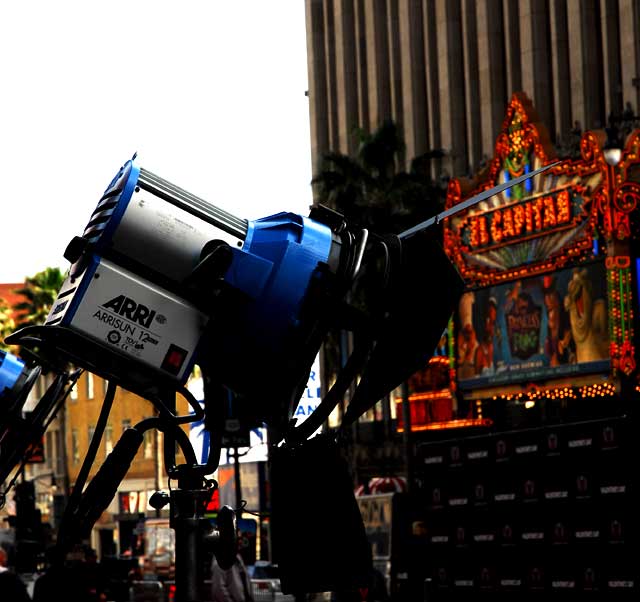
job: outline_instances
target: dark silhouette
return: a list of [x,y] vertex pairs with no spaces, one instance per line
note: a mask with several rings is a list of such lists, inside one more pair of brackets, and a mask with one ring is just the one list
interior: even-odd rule
[[225,569],[220,566],[214,555],[211,566],[211,598],[216,602],[254,602],[251,584],[248,573],[241,556],[237,554],[233,563],[230,567]]
[[0,598],[13,602],[31,602],[26,586],[20,577],[12,570],[8,568],[8,552],[2,547],[0,547]]
[[33,597],[33,602],[48,602],[53,599],[63,599],[67,602],[103,602],[107,600],[107,584],[95,552],[92,548],[78,548],[72,552],[62,561],[59,556],[60,552],[57,548],[53,547],[46,551],[48,568],[35,582]]
[[[443,149],[433,149],[409,160],[406,156],[406,147],[400,127],[394,121],[386,121],[371,133],[361,128],[355,128],[353,134],[357,148],[351,156],[338,152],[327,152],[322,155],[316,176],[312,180],[315,204],[327,206],[341,213],[349,223],[379,234],[399,233],[435,215],[444,209],[447,185],[446,178],[432,178],[433,171],[442,172],[442,159],[447,155]],[[331,330],[322,348],[328,381],[339,371],[342,365],[341,349],[344,345],[339,332]]]

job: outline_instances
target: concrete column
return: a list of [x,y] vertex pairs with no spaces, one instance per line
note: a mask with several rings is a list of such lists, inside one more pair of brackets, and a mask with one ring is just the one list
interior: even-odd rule
[[620,113],[623,108],[621,77],[620,42],[618,4],[606,0],[600,0],[600,11],[602,39],[604,90],[604,110],[607,117],[612,113]]
[[366,41],[365,16],[365,0],[356,0],[355,11],[356,64],[358,107],[358,126],[364,128],[369,128],[370,124],[369,103],[369,91],[368,72],[367,68],[368,60]]
[[319,159],[323,153],[329,150],[328,119],[326,68],[324,49],[324,28],[323,5],[322,0],[306,0],[307,54],[309,88],[308,95],[309,101],[312,165],[313,175],[317,172]]
[[573,119],[579,121],[583,130],[595,128],[603,126],[602,119],[603,111],[601,101],[603,84],[598,59],[598,50],[596,42],[598,38],[598,25],[596,15],[596,5],[595,0],[567,0],[567,15],[572,106]]
[[[566,0],[550,0],[549,12],[550,18],[550,41],[551,49],[553,104],[555,117],[555,137],[557,142],[567,136],[573,127],[572,111],[569,54],[567,20],[567,9]],[[549,125],[549,131],[553,131]]]
[[522,72],[520,56],[520,33],[519,10],[519,3],[512,0],[503,0],[504,45],[505,49],[506,93],[508,100],[516,92],[522,91]]
[[458,174],[467,172],[466,128],[464,114],[464,100],[465,92],[464,69],[461,34],[461,9],[459,0],[435,0],[438,49],[438,67],[440,87],[440,112],[442,123],[442,142],[445,148],[450,150],[450,165],[448,169],[450,175]]
[[370,129],[374,130],[386,119],[391,117],[391,108],[389,82],[388,47],[387,35],[385,24],[385,4],[380,2],[373,2],[366,5],[368,9],[365,16],[366,48],[368,64],[367,73],[369,87]]
[[[440,89],[438,64],[439,60],[438,53],[437,26],[435,6],[435,0],[425,0],[422,6],[424,29],[424,47],[426,72],[427,106],[427,133],[428,139],[427,144],[430,149],[443,148],[440,108]],[[432,161],[432,177],[437,178],[443,167],[442,161]]]
[[631,103],[631,107],[636,115],[640,114],[640,36],[637,32],[640,28],[640,0],[619,0],[620,41],[622,93],[624,103]]
[[427,123],[426,74],[422,13],[420,0],[399,0],[399,34],[402,41],[401,64],[401,72],[404,125],[406,148],[406,156],[408,161],[426,152],[428,148],[426,127]]
[[325,0],[324,5],[324,46],[325,58],[327,66],[327,88],[328,108],[327,117],[328,121],[329,143],[330,150],[338,150],[340,142],[339,133],[339,127],[337,107],[338,103],[337,88],[336,60],[335,43],[335,15],[334,0]]
[[482,124],[480,108],[478,101],[480,97],[478,46],[478,38],[476,12],[477,0],[462,0],[462,32],[464,63],[464,74],[466,85],[465,107],[466,123],[466,132],[468,152],[468,161],[471,173],[477,170],[483,155],[482,138]]
[[389,51],[388,59],[390,79],[391,105],[391,116],[402,132],[404,128],[403,109],[402,78],[401,57],[401,44],[399,26],[399,11],[398,0],[392,0],[387,3],[386,21],[387,23],[387,35],[389,43],[388,49]]
[[480,107],[482,130],[482,145],[483,151],[488,157],[492,157],[495,146],[495,142],[503,121],[508,101],[505,76],[506,68],[503,46],[504,34],[503,30],[502,5],[501,0],[485,0],[477,2],[479,71],[480,89]]
[[357,146],[353,134],[354,128],[359,125],[357,121],[357,94],[356,61],[355,30],[353,0],[336,0],[335,11],[335,45],[336,67],[336,84],[339,143],[338,149],[342,152],[351,155]]
[[547,5],[546,0],[520,0],[520,34],[523,90],[531,99],[542,121],[550,131],[555,131],[554,122],[552,89],[551,84],[550,51],[548,45],[549,30]]

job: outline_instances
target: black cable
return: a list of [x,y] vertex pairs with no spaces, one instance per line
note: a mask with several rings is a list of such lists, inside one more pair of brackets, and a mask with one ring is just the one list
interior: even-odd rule
[[370,345],[360,344],[355,347],[331,388],[317,407],[301,425],[293,427],[285,437],[286,441],[294,443],[304,441],[319,428],[327,419],[337,404],[342,398],[358,372],[364,364],[369,354]]
[[[293,427],[284,437],[289,442],[294,443],[304,441],[315,432],[326,421],[333,410],[342,398],[360,370],[364,367],[375,344],[374,340],[367,336],[363,341],[356,345],[339,374],[333,385],[314,411],[301,425]],[[382,293],[387,294],[391,279],[391,257],[388,245],[383,241],[378,241],[383,253],[382,284]],[[376,319],[384,319],[384,304],[376,311],[380,314]],[[354,420],[350,415],[348,421],[340,425],[340,432]]]
[[144,439],[142,433],[134,428],[126,428],[118,442],[87,486],[81,497],[73,517],[73,527],[66,535],[65,543],[68,545],[89,537],[95,523],[106,509],[116,493],[119,485],[125,477],[135,458]]
[[151,429],[157,429],[167,434],[172,431],[176,441],[185,455],[186,459],[192,466],[196,466],[196,457],[187,435],[178,425],[162,418],[153,417],[144,419],[131,428],[126,429],[110,454],[85,489],[74,511],[73,518],[73,531],[66,534],[66,545],[72,544],[76,540],[88,537],[95,524],[116,494],[119,485],[126,475],[139,450],[144,438],[145,432]]
[[204,469],[204,474],[211,474],[218,468],[222,449],[222,443],[224,428],[224,409],[223,396],[228,393],[221,384],[215,382],[212,377],[207,368],[201,366],[203,382],[206,413],[205,428],[209,433],[209,447],[207,461]]
[[[45,433],[49,425],[55,418],[82,371],[77,369],[75,372],[65,378],[60,374],[45,393],[38,404],[35,410],[40,410],[44,405],[44,412],[46,417],[48,404],[53,400],[53,406],[49,413],[49,417],[30,439],[34,440]],[[4,491],[0,492],[0,509],[4,507],[6,500],[6,495],[14,485],[18,477],[22,474],[29,459],[28,454],[23,456],[18,468],[9,482]],[[65,385],[72,382],[72,386],[68,387],[64,395],[60,395],[64,389]],[[33,422],[38,423],[37,415]]]
[[182,386],[176,392],[183,396],[194,411],[194,414],[176,415],[174,411],[165,404],[161,397],[157,396],[150,397],[149,399],[154,406],[163,414],[168,418],[172,419],[178,424],[184,424],[204,419],[205,413],[203,408],[193,395],[186,387]]
[[70,497],[70,502],[77,502],[81,496],[92,465],[95,460],[104,431],[107,425],[109,416],[115,396],[117,386],[111,382],[109,382],[99,417],[86,455],[73,488],[72,494]]
[[[66,377],[67,384],[72,384],[67,389],[64,395],[60,396],[53,409],[49,418],[43,426],[41,430],[43,434],[55,418],[58,412],[63,405],[71,391],[77,382],[82,372],[82,369],[78,369]],[[58,386],[58,391],[55,393],[56,397],[60,393],[64,386],[63,380]]]
[[184,455],[187,463],[197,465],[197,459],[192,445],[186,432],[181,429],[177,424],[170,424],[165,419],[157,417],[151,417],[143,420],[133,427],[142,433],[152,428],[159,430],[166,435],[170,432],[175,435],[175,439],[177,443]]
[[83,490],[91,468],[95,460],[102,436],[107,424],[109,414],[114,400],[117,387],[113,382],[109,381],[98,421],[86,455],[66,506],[59,530],[58,545],[59,551],[58,560],[63,561],[68,547],[72,542],[74,531],[70,526],[81,503]]

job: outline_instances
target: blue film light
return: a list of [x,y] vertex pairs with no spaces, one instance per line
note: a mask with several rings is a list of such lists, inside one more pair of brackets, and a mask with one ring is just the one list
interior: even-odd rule
[[0,351],[0,397],[7,390],[11,390],[24,370],[24,362],[11,354],[6,352]]
[[254,323],[277,332],[282,330],[286,324],[295,325],[314,271],[319,262],[328,262],[332,241],[331,230],[325,225],[295,214],[283,212],[248,223],[248,231],[243,249],[234,249],[235,260],[225,278],[229,283],[258,301],[255,305]]

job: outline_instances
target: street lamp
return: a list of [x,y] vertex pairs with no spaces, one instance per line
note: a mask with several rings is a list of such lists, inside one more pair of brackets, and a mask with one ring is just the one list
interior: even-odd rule
[[611,118],[609,119],[609,126],[605,130],[607,136],[603,148],[603,154],[605,162],[612,167],[618,165],[622,157],[622,148],[623,144],[621,138],[621,133]]
[[614,167],[619,163],[622,156],[622,149],[614,147],[605,147],[603,150],[604,159],[609,166]]

